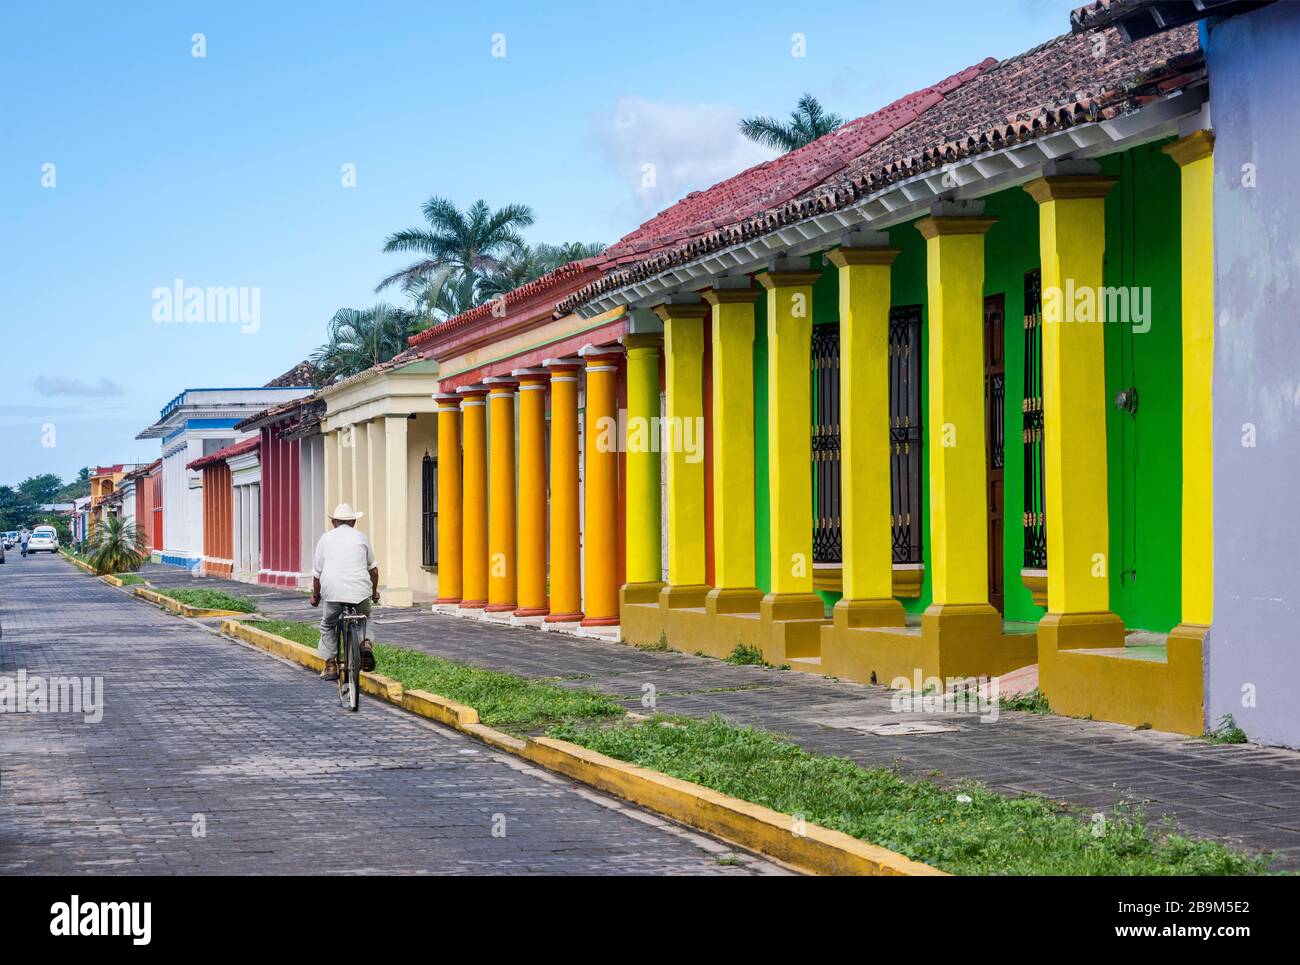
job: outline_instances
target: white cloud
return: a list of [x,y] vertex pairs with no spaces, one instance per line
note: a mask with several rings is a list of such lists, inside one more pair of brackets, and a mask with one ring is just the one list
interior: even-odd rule
[[628,95],[619,99],[612,113],[598,118],[595,132],[612,167],[628,185],[642,221],[693,191],[704,189],[749,167],[776,156],[774,152],[747,140],[737,132],[741,111],[735,106],[658,102]]
[[45,397],[64,396],[95,397],[95,398],[124,395],[125,391],[123,387],[105,377],[101,377],[96,383],[77,378],[40,375],[34,380],[33,385],[37,393]]

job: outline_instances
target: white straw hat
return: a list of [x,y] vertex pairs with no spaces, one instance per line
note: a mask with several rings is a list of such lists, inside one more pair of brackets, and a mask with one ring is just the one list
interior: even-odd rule
[[353,510],[349,503],[344,502],[337,505],[334,510],[330,515],[331,519],[344,521],[357,520],[364,516],[363,512]]

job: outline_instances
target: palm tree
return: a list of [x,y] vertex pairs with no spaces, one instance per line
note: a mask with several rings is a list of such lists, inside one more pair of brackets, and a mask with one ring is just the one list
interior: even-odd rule
[[425,327],[422,317],[417,313],[381,302],[369,309],[339,309],[330,321],[327,341],[309,359],[330,383],[355,375],[391,358],[407,348],[407,337]]
[[406,290],[414,305],[414,314],[419,320],[417,331],[436,325],[474,307],[485,299],[481,291],[481,281],[475,275],[463,273],[452,274],[447,277],[430,282],[421,282]]
[[137,571],[149,554],[145,533],[129,523],[122,516],[111,516],[104,523],[97,527],[88,547],[90,564],[98,575]]
[[421,208],[428,227],[413,227],[391,234],[382,248],[386,252],[413,252],[422,256],[419,260],[383,279],[377,287],[376,292],[396,283],[406,290],[433,276],[439,269],[449,268],[458,273],[480,277],[498,270],[503,260],[525,246],[519,231],[534,224],[534,212],[527,205],[509,204],[494,211],[481,198],[463,212],[450,200],[435,196],[428,199]]
[[482,301],[503,295],[562,266],[598,255],[606,246],[602,243],[567,242],[556,245],[542,243],[535,246],[526,246],[505,259],[498,270],[487,275],[479,285],[479,296]]
[[768,116],[756,116],[744,118],[740,121],[739,128],[743,136],[759,144],[787,153],[805,145],[833,131],[843,125],[844,119],[839,115],[825,112],[818,100],[806,92],[800,98],[788,124]]

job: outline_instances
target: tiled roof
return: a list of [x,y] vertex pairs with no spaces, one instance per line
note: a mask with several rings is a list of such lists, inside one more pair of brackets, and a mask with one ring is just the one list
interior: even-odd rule
[[937,83],[912,93],[875,112],[844,124],[833,132],[798,149],[748,169],[705,190],[691,193],[601,253],[601,267],[614,267],[721,228],[786,203],[841,172],[856,159],[981,74],[997,66],[997,59],[988,58]]
[[141,465],[129,472],[124,477],[124,481],[130,479],[137,479],[148,475],[161,466],[161,458],[151,463]]
[[[597,263],[604,259],[602,255],[564,265],[503,295],[506,315],[517,314],[536,304],[543,304],[549,309],[559,298],[598,276]],[[495,306],[493,301],[488,301],[408,338],[408,346],[415,348],[443,341],[467,327],[491,317]]]
[[[856,142],[862,150],[800,193],[752,213],[742,206],[742,216],[730,219],[613,271],[560,302],[555,314],[567,314],[603,292],[656,275],[665,270],[726,247],[759,237],[786,225],[850,206],[895,182],[965,157],[1009,147],[1079,123],[1113,118],[1204,77],[1204,65],[1195,27],[1181,27],[1128,45],[1110,28],[1110,42],[1098,46],[1091,35],[1066,34],[993,66],[981,64],[951,78],[851,124],[851,129],[864,132]],[[720,210],[711,200],[689,197],[674,207],[688,205],[693,211]],[[892,120],[909,117],[900,124],[883,117],[874,128],[874,120],[884,112],[896,112]],[[770,162],[752,169],[754,181],[762,181],[759,172],[772,170]],[[867,130],[889,131],[883,139],[873,140]],[[757,184],[750,184],[755,197],[766,196]],[[645,225],[627,238],[645,237]],[[628,238],[610,248],[624,251]],[[732,184],[726,181],[704,195]]]
[[318,393],[300,397],[271,406],[237,423],[235,429],[242,432],[258,430],[264,426],[294,418],[297,412],[307,406],[320,406],[323,410],[324,404]]
[[225,447],[207,455],[194,460],[187,464],[187,469],[201,469],[205,467],[254,450],[260,446],[260,436],[254,436]]
[[323,377],[318,369],[308,361],[304,360],[289,370],[267,383],[264,387],[268,388],[283,387],[316,387],[321,385]]

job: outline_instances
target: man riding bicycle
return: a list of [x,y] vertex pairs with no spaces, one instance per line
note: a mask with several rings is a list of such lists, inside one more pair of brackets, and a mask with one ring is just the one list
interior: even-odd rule
[[[378,587],[379,573],[373,550],[364,534],[355,529],[355,522],[364,515],[346,503],[340,503],[330,515],[332,528],[322,535],[316,546],[313,561],[313,585],[310,604],[315,607],[325,600],[325,608],[322,616],[317,654],[326,660],[321,678],[335,681],[338,677],[337,655],[339,622],[344,606],[351,605],[368,617],[372,604],[380,601]],[[374,670],[373,645],[366,635],[363,622],[362,662],[364,670]]]

